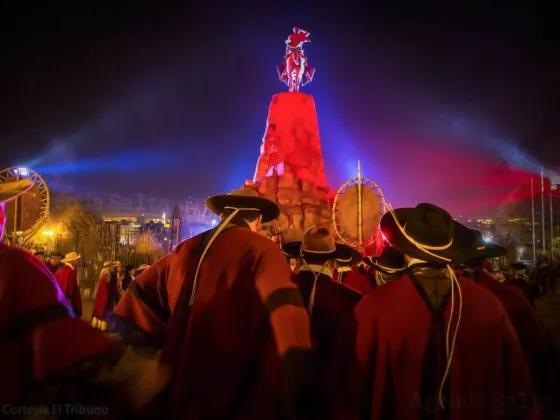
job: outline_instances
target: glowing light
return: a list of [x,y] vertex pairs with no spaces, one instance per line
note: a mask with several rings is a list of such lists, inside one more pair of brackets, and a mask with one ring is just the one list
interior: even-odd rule
[[23,235],[24,232],[22,231],[16,231],[16,235],[19,236]]
[[484,242],[491,242],[491,238],[487,237],[482,238],[484,239]]
[[211,221],[211,225],[214,226],[218,225],[217,224],[217,220],[215,219],[214,219]]
[[29,169],[24,167],[20,167],[15,170],[16,174],[17,174],[20,176],[25,177],[29,176]]
[[46,236],[52,237],[54,234],[54,232],[50,230],[49,231],[45,231],[44,230],[43,235]]

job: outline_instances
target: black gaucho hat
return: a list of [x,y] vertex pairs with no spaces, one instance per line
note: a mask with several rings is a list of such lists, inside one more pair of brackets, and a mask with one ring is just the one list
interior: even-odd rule
[[221,214],[227,209],[234,209],[258,211],[262,216],[262,223],[267,223],[279,217],[280,209],[277,204],[270,200],[259,196],[255,191],[249,188],[241,188],[243,189],[234,190],[227,194],[217,195],[209,197],[206,201],[206,205],[211,212],[217,215]]
[[49,257],[51,258],[58,259],[62,259],[64,256],[58,251],[54,251],[50,253]]
[[470,230],[453,219],[447,211],[435,205],[427,203],[420,203],[414,208],[401,208],[392,210],[384,214],[380,222],[380,228],[384,236],[394,248],[406,255],[429,263],[442,264],[461,264],[467,262],[474,246],[473,235]]
[[507,255],[507,250],[501,246],[485,241],[481,232],[475,229],[471,229],[472,239],[472,246],[469,252],[470,256],[468,263],[471,263],[478,260],[489,259],[501,257]]
[[365,263],[375,268],[376,270],[385,274],[394,274],[404,272],[407,268],[404,254],[392,246],[385,246],[378,257],[368,257],[364,259]]
[[317,227],[308,230],[303,236],[303,241],[294,241],[288,242],[283,245],[283,251],[288,255],[296,258],[309,256],[326,261],[336,259],[340,259],[344,260],[352,257],[354,250],[348,246],[335,242],[335,237],[325,228],[321,227]]
[[514,270],[523,270],[527,268],[527,265],[524,263],[520,262],[516,262],[511,264],[510,263],[509,267]]

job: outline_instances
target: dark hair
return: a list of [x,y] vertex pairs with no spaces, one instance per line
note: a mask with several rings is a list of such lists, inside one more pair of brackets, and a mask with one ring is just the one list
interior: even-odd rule
[[[248,222],[252,222],[256,221],[261,214],[259,211],[247,210],[242,210],[238,212],[234,218],[235,219],[239,218],[244,220]],[[219,215],[222,220],[230,216],[235,210],[236,209],[224,209],[224,211]]]

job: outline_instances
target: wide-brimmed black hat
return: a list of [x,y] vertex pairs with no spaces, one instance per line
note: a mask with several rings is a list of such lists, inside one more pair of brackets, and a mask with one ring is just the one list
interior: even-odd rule
[[527,268],[527,265],[524,263],[520,262],[516,262],[511,264],[510,263],[509,267],[514,270],[522,270]]
[[43,249],[38,249],[33,252],[34,257],[35,256],[45,256],[46,254],[45,250]]
[[363,259],[365,263],[375,268],[376,270],[385,274],[393,274],[399,272],[404,272],[407,268],[404,254],[392,246],[385,246],[378,257],[367,257]]
[[469,262],[477,260],[495,258],[504,256],[508,253],[506,249],[498,245],[485,241],[481,232],[475,229],[471,229],[472,239],[472,247],[468,252],[470,255]]
[[406,255],[430,263],[444,264],[451,263],[463,263],[467,261],[473,245],[473,235],[468,228],[455,221],[447,211],[437,206],[427,203],[420,203],[414,208],[400,208],[385,213],[380,222],[380,228],[384,236],[394,248]]
[[50,258],[61,259],[64,257],[61,253],[57,251],[52,251],[49,256]]
[[349,245],[340,242],[336,242],[335,245],[339,247],[346,247],[347,256],[341,258],[337,258],[336,261],[340,266],[351,266],[358,263],[363,259],[363,255],[360,251]]
[[217,195],[209,197],[206,201],[206,205],[211,212],[217,215],[221,214],[227,209],[234,209],[258,211],[262,216],[262,223],[267,223],[279,217],[280,210],[277,204],[270,200],[259,196],[253,189],[247,188],[234,190],[227,194]]
[[336,259],[344,259],[351,258],[354,250],[346,245],[336,243],[333,235],[325,228],[313,228],[304,233],[302,241],[293,241],[285,243],[282,248],[287,255],[294,257],[301,257],[312,256],[316,259],[321,259],[326,261]]

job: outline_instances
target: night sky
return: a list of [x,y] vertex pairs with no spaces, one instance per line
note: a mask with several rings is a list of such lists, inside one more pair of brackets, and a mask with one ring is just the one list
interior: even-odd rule
[[[372,6],[367,2],[342,1],[340,6],[314,6],[299,2],[187,2],[181,9],[154,2],[77,2],[55,8],[50,2],[19,2],[10,10],[0,6],[1,43],[0,94],[0,162],[3,166],[28,165],[43,174],[53,190],[67,190],[74,194],[107,198],[110,193],[133,198],[138,193],[176,202],[190,196],[202,197],[238,187],[253,175],[272,95],[287,89],[278,81],[275,66],[282,61],[285,40],[294,24],[312,31],[312,43],[305,48],[311,66],[318,68],[314,82],[302,90],[315,96],[325,163],[330,184],[335,189],[354,174],[356,162],[361,159],[366,176],[378,183],[394,206],[413,205],[422,200],[440,204],[456,214],[483,215],[495,212],[528,185],[528,172],[560,166],[560,58],[557,14],[537,4],[523,8],[509,4],[481,7],[435,6],[431,9],[418,6]],[[257,3],[257,8],[232,6],[237,3]]]

